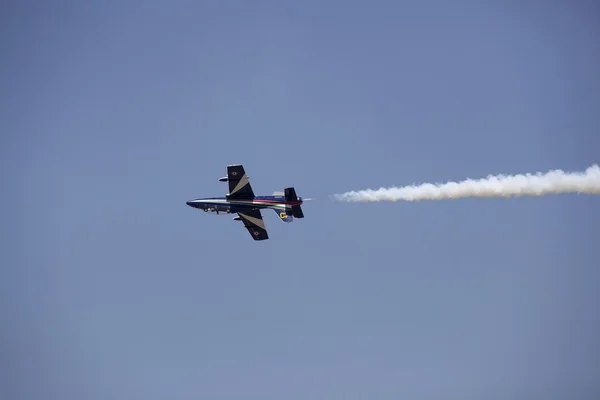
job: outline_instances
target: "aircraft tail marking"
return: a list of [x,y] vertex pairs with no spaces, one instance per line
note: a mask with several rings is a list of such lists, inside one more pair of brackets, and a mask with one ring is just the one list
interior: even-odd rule
[[293,215],[289,212],[292,211],[288,208],[287,207],[285,211],[283,210],[273,209],[274,211],[283,222],[289,223],[293,221]]

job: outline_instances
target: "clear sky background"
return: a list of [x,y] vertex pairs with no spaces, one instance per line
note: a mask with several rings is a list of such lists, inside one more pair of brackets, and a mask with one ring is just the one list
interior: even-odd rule
[[[600,7],[593,1],[417,2],[389,1],[139,1],[4,2],[0,13],[2,232],[0,295],[0,397],[4,399],[432,399],[600,398],[600,198],[591,196],[567,195],[514,199],[362,204],[335,203],[328,195],[351,190],[560,169],[581,171],[600,160]],[[255,243],[238,221],[193,210],[184,203],[196,197],[225,195],[228,186],[217,181],[231,163],[243,163],[257,194],[268,194],[293,185],[300,196],[317,198],[304,206],[305,219],[284,225],[272,211],[263,212],[271,240]]]

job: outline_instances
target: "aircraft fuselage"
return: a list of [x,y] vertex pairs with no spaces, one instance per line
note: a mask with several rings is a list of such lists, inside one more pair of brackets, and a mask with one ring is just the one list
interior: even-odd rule
[[285,201],[284,196],[256,196],[251,199],[229,199],[226,197],[201,198],[185,202],[188,206],[202,210],[206,212],[213,212],[219,215],[225,215],[243,212],[247,210],[262,209],[270,209],[279,210],[284,212],[294,206],[300,205],[303,203],[301,198],[298,198],[298,201]]

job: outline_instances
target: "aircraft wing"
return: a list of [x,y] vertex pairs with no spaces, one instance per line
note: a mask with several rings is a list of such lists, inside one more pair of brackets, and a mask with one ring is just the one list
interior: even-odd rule
[[259,209],[247,210],[249,211],[238,212],[239,217],[241,218],[245,226],[248,230],[254,240],[265,240],[269,238],[266,230],[264,221],[263,221],[261,213]]
[[243,165],[228,165],[227,168],[227,174],[229,189],[229,199],[250,199],[255,197],[255,196],[244,169]]

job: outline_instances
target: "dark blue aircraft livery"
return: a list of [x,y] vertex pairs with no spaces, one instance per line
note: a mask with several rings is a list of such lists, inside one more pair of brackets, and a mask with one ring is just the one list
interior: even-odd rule
[[225,197],[203,198],[187,201],[187,205],[208,212],[214,212],[218,215],[237,213],[238,217],[232,218],[237,221],[242,221],[254,240],[264,240],[269,239],[261,213],[260,209],[273,209],[281,220],[287,223],[292,222],[294,217],[299,218],[305,218],[301,206],[303,202],[302,198],[297,196],[294,187],[285,188],[283,193],[277,192],[270,196],[256,196],[253,191],[242,165],[228,165],[227,170],[227,176],[218,180],[222,182],[228,182],[229,192]]

